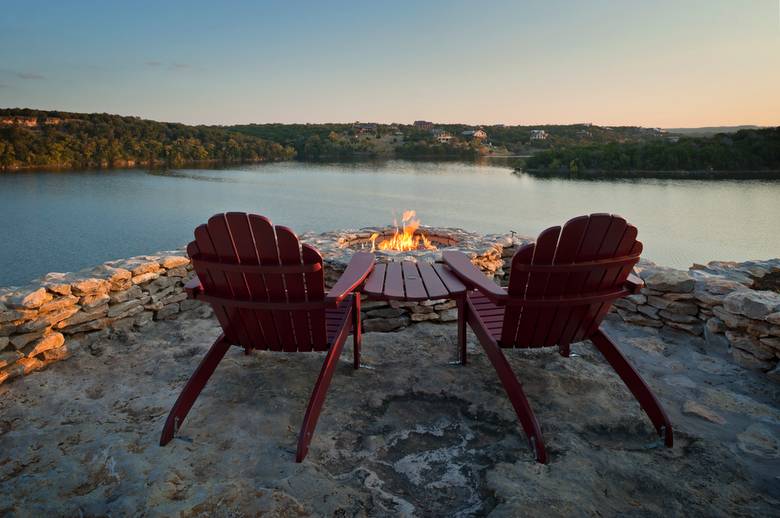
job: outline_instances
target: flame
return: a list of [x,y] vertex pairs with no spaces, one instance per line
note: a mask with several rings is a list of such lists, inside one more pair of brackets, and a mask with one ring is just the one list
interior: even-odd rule
[[370,240],[372,244],[371,252],[378,250],[410,251],[420,249],[433,250],[437,249],[426,236],[421,232],[417,232],[420,225],[419,221],[414,210],[403,211],[401,229],[394,218],[394,224],[395,230],[393,236],[382,240],[378,244],[376,241],[380,234],[375,232],[371,236]]

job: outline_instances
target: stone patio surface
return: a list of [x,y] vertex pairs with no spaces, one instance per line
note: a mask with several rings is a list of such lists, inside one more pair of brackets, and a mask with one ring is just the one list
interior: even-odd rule
[[500,384],[484,353],[470,335],[470,365],[447,365],[454,355],[455,326],[423,322],[394,333],[366,333],[363,359],[375,369],[352,370],[348,345],[334,377],[309,455],[301,465],[294,462],[297,433],[324,356],[318,353],[255,353],[246,357],[238,347],[229,352],[192,410],[177,439],[163,449],[157,443],[168,410],[202,356],[220,331],[217,322],[202,308],[145,327],[141,332],[106,330],[69,360],[0,386],[0,516],[475,516],[777,516],[780,511],[780,413],[777,382],[731,363],[724,343],[711,345],[687,334],[628,325],[611,316],[605,325],[663,403],[675,428],[675,448],[662,448],[652,426],[626,388],[589,343],[575,344],[573,358],[563,359],[553,350],[507,351],[539,420],[552,461],[549,465],[537,464]]

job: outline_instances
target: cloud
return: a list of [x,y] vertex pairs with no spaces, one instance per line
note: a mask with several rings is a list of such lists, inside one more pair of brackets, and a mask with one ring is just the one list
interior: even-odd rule
[[46,78],[42,75],[36,73],[24,72],[20,72],[15,75],[19,78],[26,80],[41,80]]
[[9,85],[1,83],[0,84],[0,89],[9,88]]
[[146,61],[145,64],[146,66],[153,67],[158,67],[162,65],[162,63],[158,61]]
[[187,69],[191,67],[191,65],[186,63],[172,63],[169,67],[169,69],[174,70],[178,70]]

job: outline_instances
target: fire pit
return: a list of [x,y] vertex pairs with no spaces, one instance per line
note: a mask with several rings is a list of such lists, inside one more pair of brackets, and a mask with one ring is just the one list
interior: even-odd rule
[[504,275],[504,259],[511,258],[518,246],[530,240],[511,234],[489,234],[485,235],[466,231],[460,228],[442,227],[433,227],[421,225],[414,211],[404,211],[400,224],[384,227],[368,227],[357,230],[338,230],[320,234],[307,233],[300,236],[302,240],[313,245],[322,253],[326,267],[326,283],[330,280],[334,281],[345,268],[354,252],[359,251],[372,251],[376,256],[378,262],[391,262],[407,260],[432,263],[441,262],[441,253],[446,250],[458,250],[468,255],[474,264],[487,274],[501,279]]

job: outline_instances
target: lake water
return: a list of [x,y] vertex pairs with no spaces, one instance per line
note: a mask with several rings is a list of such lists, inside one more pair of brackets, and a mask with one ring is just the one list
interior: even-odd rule
[[684,268],[697,261],[762,259],[780,256],[780,182],[643,180],[578,181],[558,179],[540,179],[514,174],[507,165],[389,161],[377,163],[313,164],[291,162],[216,170],[185,169],[162,172],[135,170],[0,173],[0,286],[21,284],[50,271],[73,271],[108,260],[180,247],[190,240],[193,228],[218,211],[246,211],[259,213],[301,232],[388,224],[402,209],[415,208],[424,224],[459,227],[476,232],[510,232],[532,235],[575,216],[593,212],[619,213],[639,228],[639,238],[645,243],[645,257],[661,264]]

